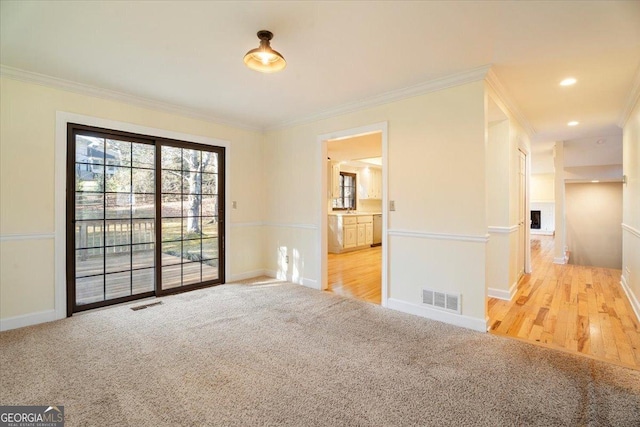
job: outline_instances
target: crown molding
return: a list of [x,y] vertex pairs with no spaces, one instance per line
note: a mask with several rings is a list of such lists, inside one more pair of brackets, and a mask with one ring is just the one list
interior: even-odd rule
[[200,110],[154,100],[125,93],[67,80],[20,69],[0,64],[0,76],[16,80],[40,85],[103,99],[117,101],[140,107],[176,114],[217,124],[248,130],[262,132],[263,128],[260,126],[252,125],[244,122],[216,117],[210,114]]
[[524,129],[530,138],[535,135],[536,131],[517,106],[502,83],[499,80],[497,74],[491,68],[487,73],[486,81],[496,94],[504,105],[505,108],[511,113]]
[[[122,102],[132,105],[180,115],[222,125],[248,130],[261,132],[282,129],[333,117],[392,102],[481,80],[485,80],[491,86],[505,106],[531,136],[536,132],[509,97],[508,93],[498,79],[490,64],[462,72],[438,78],[412,86],[406,87],[391,91],[294,119],[281,122],[271,126],[263,127],[239,121],[217,117],[200,110],[154,100],[125,93],[67,80],[20,69],[0,64],[0,76],[16,80],[59,89],[84,95]],[[640,94],[640,77],[637,77],[624,118],[624,122],[628,117]]]
[[626,124],[630,117],[633,110],[636,105],[640,100],[640,66],[637,71],[626,102],[625,107],[621,116],[618,122],[618,127],[623,128]]
[[309,115],[290,120],[283,121],[271,126],[266,127],[266,131],[278,130],[325,119],[396,101],[429,93],[485,79],[492,65],[485,65],[473,69],[435,79],[412,86],[402,88],[352,102],[328,109]]

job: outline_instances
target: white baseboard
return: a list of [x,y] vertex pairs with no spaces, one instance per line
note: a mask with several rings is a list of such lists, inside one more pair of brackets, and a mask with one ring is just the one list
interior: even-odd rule
[[640,302],[635,295],[631,290],[628,284],[624,275],[621,275],[621,279],[620,283],[628,298],[638,321],[640,321]]
[[[45,311],[0,319],[0,331],[4,331],[58,320],[65,317],[57,317],[55,310],[47,310]],[[276,272],[272,270],[257,269],[252,271],[245,272],[232,275],[228,283],[263,276],[277,277]],[[294,282],[290,274],[285,280],[300,284],[307,287],[315,289],[319,289],[318,281],[305,278],[301,278]]]
[[553,262],[554,264],[558,264],[562,265],[566,264],[566,257],[562,257],[558,258],[554,258]]
[[500,289],[494,288],[489,288],[487,293],[488,297],[495,298],[508,301],[511,301],[517,290],[517,281],[510,286],[509,290]]
[[486,319],[477,318],[445,312],[417,304],[407,302],[393,298],[389,298],[387,302],[387,308],[406,313],[462,327],[480,332],[487,332],[488,328],[488,323]]
[[256,270],[250,271],[244,273],[232,274],[229,281],[227,282],[232,282],[245,280],[248,279],[267,275],[267,274],[264,269],[260,269]]
[[511,296],[509,291],[508,290],[493,288],[488,288],[487,295],[488,297],[493,298],[509,301],[511,300]]
[[318,281],[306,278],[302,278],[302,285],[313,289],[320,290],[320,286]]
[[0,319],[0,331],[4,331],[53,321],[60,319],[56,316],[56,310],[50,310],[22,315],[8,318]]
[[302,285],[313,289],[320,290],[320,286],[319,281],[302,277],[294,280],[291,274],[287,274],[286,277],[283,277],[274,270],[270,270],[266,269],[268,270],[264,270],[264,274],[270,277],[288,281],[294,283]]

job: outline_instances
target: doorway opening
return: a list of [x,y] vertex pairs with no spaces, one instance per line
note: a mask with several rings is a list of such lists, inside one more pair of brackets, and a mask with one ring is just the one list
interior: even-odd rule
[[535,143],[524,164],[530,171],[530,185],[525,188],[529,195],[530,205],[525,210],[531,225],[529,245],[531,253],[531,265],[511,298],[490,297],[488,303],[488,316],[490,320],[490,333],[521,340],[546,347],[636,369],[640,369],[640,354],[633,343],[640,342],[640,325],[631,302],[625,293],[622,266],[622,178],[601,183],[599,174],[608,173],[622,175],[622,135],[610,137],[608,149],[597,141],[606,139],[599,136],[573,141],[550,143]]
[[337,294],[385,306],[387,297],[385,276],[386,272],[386,215],[384,207],[386,203],[386,123],[319,137],[320,139],[323,163],[322,184],[322,210],[321,245],[322,289]]
[[554,349],[640,370],[640,354],[633,343],[640,341],[640,324],[620,283],[621,270],[604,267],[565,264],[559,265],[554,263],[554,246],[559,240],[551,235],[532,235],[530,244],[532,253],[532,272],[521,281],[517,292],[511,301],[494,298],[489,298],[490,333]]
[[138,299],[169,294],[217,284],[224,283],[224,178],[225,148],[73,124],[69,124],[67,143],[67,224],[66,228],[67,314]]

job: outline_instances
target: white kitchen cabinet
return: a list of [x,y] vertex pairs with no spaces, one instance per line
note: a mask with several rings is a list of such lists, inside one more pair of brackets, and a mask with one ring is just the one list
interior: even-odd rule
[[357,246],[363,246],[365,245],[366,229],[365,224],[358,224],[357,227]]
[[357,225],[345,225],[343,231],[343,249],[355,248],[358,244],[358,239],[359,233]]
[[382,199],[382,177],[381,170],[376,168],[367,167],[362,169],[359,174],[359,180],[358,187],[360,199]]
[[340,176],[340,163],[333,163],[331,169],[331,194],[333,199],[341,197]]
[[336,253],[369,247],[373,241],[373,215],[366,215],[340,214],[342,215],[329,215],[328,224],[328,249],[330,253]]
[[369,245],[373,244],[373,225],[372,223],[370,224],[365,224],[365,245]]
[[[357,246],[364,246],[371,245],[373,241],[373,215],[359,215],[357,218],[357,223],[358,227],[357,232]],[[368,235],[367,230],[369,230],[370,237]]]
[[372,169],[372,191],[371,191],[373,199],[382,199],[382,174],[380,169]]

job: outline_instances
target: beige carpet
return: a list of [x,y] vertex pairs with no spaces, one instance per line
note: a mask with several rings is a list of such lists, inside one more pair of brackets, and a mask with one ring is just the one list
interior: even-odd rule
[[291,284],[264,279],[252,285],[226,285],[163,298],[162,304],[136,311],[129,309],[141,302],[75,316],[65,320],[0,334],[0,405],[64,405],[69,426],[130,426],[281,425],[302,426],[355,425],[359,426],[430,425],[508,426],[519,425],[591,425],[640,426],[640,372],[495,336],[478,333]]

